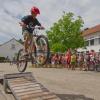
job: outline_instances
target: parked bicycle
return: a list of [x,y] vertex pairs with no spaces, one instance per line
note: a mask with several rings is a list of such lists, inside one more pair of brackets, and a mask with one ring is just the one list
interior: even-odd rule
[[100,72],[100,61],[98,59],[94,59],[94,60],[89,62],[89,65],[88,70],[91,71],[95,71]]
[[33,64],[34,63],[40,65],[44,65],[47,61],[49,57],[49,51],[50,53],[49,45],[47,37],[43,35],[39,35],[37,30],[40,30],[40,27],[33,27],[31,28],[35,31],[33,31],[32,38],[29,44],[28,50],[28,54],[26,56],[25,54],[25,50],[24,49],[20,49],[18,53],[17,60],[17,67],[19,72],[24,72],[26,69],[29,61],[30,62]]

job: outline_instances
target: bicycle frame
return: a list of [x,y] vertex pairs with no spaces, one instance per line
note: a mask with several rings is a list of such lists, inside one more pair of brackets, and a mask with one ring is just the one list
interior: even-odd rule
[[36,39],[41,35],[37,35],[38,30],[37,32],[37,30],[40,28],[38,27],[34,28],[34,29],[31,40],[29,45],[30,45],[28,49],[31,49],[29,50],[31,54],[33,51],[33,47],[34,45],[34,49],[38,47],[37,46]]
[[36,39],[37,37],[33,35],[32,36],[28,50],[29,49],[30,49],[30,53],[34,52],[33,51],[33,45],[35,49],[36,45]]

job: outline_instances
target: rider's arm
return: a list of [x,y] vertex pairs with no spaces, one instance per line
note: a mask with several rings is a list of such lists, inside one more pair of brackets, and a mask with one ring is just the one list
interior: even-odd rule
[[39,27],[40,25],[40,29],[45,29],[40,23],[36,18],[36,22]]
[[29,16],[24,16],[21,20],[21,22],[19,22],[20,26],[25,27],[27,26],[29,18]]
[[21,22],[23,21],[19,22],[20,26],[24,27],[28,26],[23,22]]

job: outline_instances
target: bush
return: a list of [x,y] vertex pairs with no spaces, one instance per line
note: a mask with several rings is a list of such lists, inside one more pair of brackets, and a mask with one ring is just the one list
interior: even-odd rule
[[3,62],[7,59],[5,57],[0,57],[0,62]]

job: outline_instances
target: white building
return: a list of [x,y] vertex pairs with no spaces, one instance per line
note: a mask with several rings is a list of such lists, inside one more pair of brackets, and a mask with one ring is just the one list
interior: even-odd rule
[[14,57],[17,52],[18,54],[18,52],[22,47],[23,49],[23,45],[17,41],[17,40],[13,38],[14,39],[9,40],[9,41],[4,43],[1,45],[0,46],[0,57],[7,57],[8,55],[9,59],[13,59],[13,57]]
[[[90,28],[87,29],[83,31],[83,36],[86,42],[87,46],[86,46],[86,50],[90,51],[91,50],[96,50],[94,51],[99,52],[100,50],[100,25],[97,25],[97,26]],[[78,51],[82,51],[83,50],[84,52],[85,49],[78,49]]]

